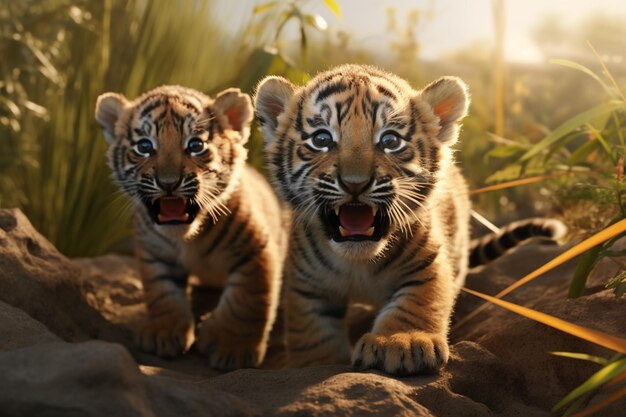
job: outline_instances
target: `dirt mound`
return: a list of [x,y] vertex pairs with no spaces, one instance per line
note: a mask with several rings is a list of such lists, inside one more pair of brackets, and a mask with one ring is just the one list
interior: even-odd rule
[[[34,230],[24,215],[16,210],[0,210],[0,387],[0,411],[7,416],[39,415],[238,416],[391,416],[550,416],[550,407],[599,368],[595,365],[549,355],[550,351],[574,351],[609,356],[609,351],[492,306],[452,334],[451,360],[439,375],[398,379],[376,372],[353,372],[347,365],[296,369],[249,369],[221,374],[209,368],[203,358],[193,352],[171,362],[137,352],[131,337],[145,316],[140,283],[132,259],[113,255],[96,258],[68,260]],[[626,301],[601,288],[606,277],[616,273],[609,265],[599,269],[586,296],[570,301],[564,298],[574,265],[569,263],[513,293],[508,299],[580,324],[617,335],[626,336]],[[563,250],[556,247],[529,246],[501,259],[480,273],[468,277],[468,287],[493,294]],[[358,336],[370,318],[364,309],[351,310],[353,336]],[[461,318],[481,302],[468,295],[460,295],[455,317]],[[602,411],[602,416],[622,416],[624,401]],[[274,368],[281,362],[282,352],[274,351],[263,368]],[[201,288],[197,292],[215,300],[219,295]],[[198,315],[208,306],[196,305]]]

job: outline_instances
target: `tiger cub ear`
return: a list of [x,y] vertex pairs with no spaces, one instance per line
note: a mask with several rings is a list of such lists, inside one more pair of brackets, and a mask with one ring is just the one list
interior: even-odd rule
[[110,145],[115,141],[115,126],[124,109],[128,103],[127,99],[121,94],[109,92],[101,95],[98,97],[96,105],[95,117],[103,131],[106,142]]
[[242,143],[247,142],[250,132],[250,126],[253,116],[253,110],[251,100],[248,94],[242,93],[240,89],[236,88],[229,88],[219,93],[212,104],[212,109],[223,116],[231,129],[240,133]]
[[284,112],[289,101],[297,88],[290,82],[284,78],[276,76],[268,76],[261,81],[257,87],[255,97],[255,103],[256,115],[261,129],[266,142],[271,142],[274,137],[274,133],[278,126],[278,117]]
[[421,91],[421,98],[428,103],[439,120],[439,124],[441,128],[437,136],[441,142],[451,145],[457,141],[461,119],[467,115],[470,99],[469,101],[468,87],[460,78],[447,76],[440,78],[427,86]]

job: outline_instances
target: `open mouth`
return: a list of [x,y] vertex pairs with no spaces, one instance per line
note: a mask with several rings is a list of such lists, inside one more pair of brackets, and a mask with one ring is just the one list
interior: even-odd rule
[[154,222],[160,225],[190,224],[199,212],[199,206],[182,197],[170,196],[162,197],[145,203]]
[[322,214],[322,219],[331,238],[336,242],[353,241],[378,241],[386,234],[389,228],[389,220],[377,208],[361,203],[348,203],[335,208]]

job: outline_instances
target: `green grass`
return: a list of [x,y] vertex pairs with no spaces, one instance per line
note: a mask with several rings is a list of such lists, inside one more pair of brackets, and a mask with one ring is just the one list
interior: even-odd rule
[[[3,82],[0,87],[4,104],[0,109],[2,142],[0,206],[18,206],[23,210],[37,229],[51,240],[65,255],[86,256],[104,253],[129,237],[129,204],[111,181],[105,157],[106,147],[100,129],[93,117],[96,98],[105,91],[119,91],[132,98],[161,84],[181,84],[212,94],[229,85],[239,85],[249,91],[252,86],[235,82],[256,45],[245,42],[244,27],[226,30],[221,26],[230,20],[216,17],[217,2],[179,2],[175,8],[166,0],[148,1],[107,0],[102,2],[48,1],[43,7],[36,2],[27,2],[8,9],[9,16],[2,22],[1,48],[15,57],[26,56],[23,60],[2,63]],[[44,119],[25,108],[30,101],[47,110]],[[258,155],[259,141],[251,143],[254,155]],[[13,40],[17,36],[21,39],[32,39],[31,45]],[[29,75],[15,77],[16,72]]]

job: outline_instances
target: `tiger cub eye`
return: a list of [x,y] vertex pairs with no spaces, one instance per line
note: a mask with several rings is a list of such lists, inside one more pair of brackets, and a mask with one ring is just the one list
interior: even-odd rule
[[333,140],[332,135],[327,131],[323,130],[315,133],[313,137],[311,142],[313,146],[319,149],[328,148],[333,144]]
[[382,149],[392,151],[398,150],[402,145],[402,141],[396,133],[391,132],[387,132],[381,136],[379,143]]
[[202,152],[205,148],[205,144],[201,139],[197,138],[194,138],[190,140],[189,141],[186,148],[187,152],[193,155],[196,155]]
[[143,156],[149,156],[153,154],[154,152],[154,146],[151,140],[147,139],[140,139],[135,146],[136,153],[137,152]]

